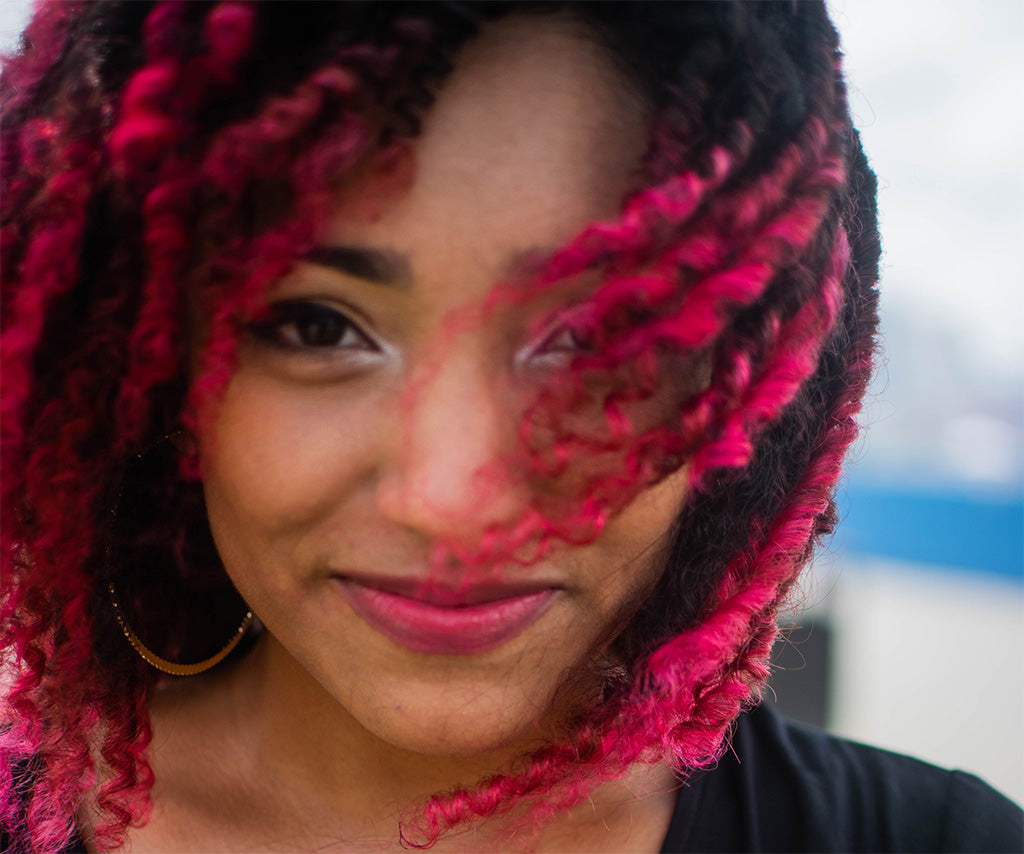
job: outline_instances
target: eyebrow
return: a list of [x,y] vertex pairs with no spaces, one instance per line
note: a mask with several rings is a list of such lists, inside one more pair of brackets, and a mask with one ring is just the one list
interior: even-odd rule
[[304,260],[376,284],[399,287],[405,289],[411,286],[413,279],[409,262],[406,256],[393,250],[342,245],[316,246],[304,256]]

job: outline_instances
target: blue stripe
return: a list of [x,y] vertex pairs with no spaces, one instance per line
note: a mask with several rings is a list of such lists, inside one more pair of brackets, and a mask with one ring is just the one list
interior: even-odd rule
[[833,549],[842,553],[885,557],[939,566],[972,569],[1024,581],[1024,493],[1001,496],[982,496],[963,494],[951,489],[935,492],[920,488],[893,487],[861,482],[853,475],[846,489],[839,492],[837,499],[842,519],[833,542]]

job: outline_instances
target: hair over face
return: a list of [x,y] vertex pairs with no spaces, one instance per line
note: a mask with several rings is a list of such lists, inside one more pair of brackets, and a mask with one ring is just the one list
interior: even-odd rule
[[[532,800],[537,816],[567,807],[633,764],[670,759],[682,773],[715,761],[732,722],[765,683],[778,610],[819,538],[835,526],[834,489],[871,371],[877,322],[878,243],[874,182],[848,114],[836,35],[821,3],[374,3],[117,2],[41,3],[3,75],[2,507],[1,648],[8,682],[0,736],[0,821],[34,850],[56,850],[73,830],[68,819],[104,766],[97,843],[112,846],[145,811],[150,787],[148,697],[159,679],[125,642],[108,598],[112,581],[148,645],[170,659],[194,660],[209,655],[245,608],[221,567],[206,524],[198,462],[186,435],[200,433],[232,373],[240,330],[260,311],[268,288],[313,248],[340,185],[374,153],[414,137],[460,48],[486,20],[513,13],[567,16],[591,32],[651,105],[654,123],[642,180],[614,221],[592,223],[546,261],[524,289],[494,289],[487,311],[534,298],[578,274],[597,270],[602,282],[587,304],[591,352],[539,393],[520,426],[521,462],[538,478],[559,479],[596,455],[613,460],[573,487],[572,500],[554,508],[536,505],[513,531],[493,531],[472,553],[441,542],[434,558],[477,567],[536,560],[551,544],[589,542],[629,497],[685,465],[689,487],[659,582],[613,641],[599,699],[578,710],[560,737],[472,789],[438,794],[402,827],[407,842],[426,845],[460,823]],[[679,382],[680,371],[708,375],[673,398],[669,414],[644,422],[638,409]],[[578,427],[581,405],[600,414],[592,429]],[[159,441],[181,424],[188,428],[182,441]],[[198,610],[211,616],[202,627],[187,618]],[[605,381],[599,398],[589,392],[595,376]]]

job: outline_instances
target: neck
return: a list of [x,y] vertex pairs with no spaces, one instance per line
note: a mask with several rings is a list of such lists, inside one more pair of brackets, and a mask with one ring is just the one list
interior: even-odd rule
[[[170,734],[203,732],[205,746],[194,751],[211,763],[209,803],[232,804],[237,823],[272,822],[276,827],[262,831],[299,845],[322,845],[341,841],[347,850],[398,850],[400,820],[414,818],[430,795],[476,784],[539,743],[536,731],[499,748],[464,756],[419,754],[383,741],[354,718],[268,634],[249,655],[224,673],[213,675],[195,693],[204,700],[169,704],[165,701],[153,710],[159,746],[161,720],[188,715]],[[646,766],[596,788],[583,806],[568,810],[531,833],[523,833],[524,811],[512,810],[442,837],[433,851],[502,850],[628,850],[658,850],[674,805],[674,778],[665,766]],[[161,785],[162,769],[174,777],[174,762],[156,756],[154,802],[169,789]],[[198,776],[187,752],[177,754],[193,782]]]

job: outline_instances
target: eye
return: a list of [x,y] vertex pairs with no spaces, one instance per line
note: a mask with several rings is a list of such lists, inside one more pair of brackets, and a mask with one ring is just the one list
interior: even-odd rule
[[593,352],[595,348],[594,332],[578,324],[564,324],[547,336],[538,349],[539,353],[543,355],[549,354],[568,353]]
[[563,358],[596,353],[601,347],[600,332],[594,307],[587,302],[566,308],[559,312],[546,323],[547,331],[538,336],[541,342],[532,350],[536,356],[543,357]]
[[248,330],[258,338],[284,348],[300,350],[378,350],[376,344],[345,314],[321,303],[297,300],[277,302],[269,306],[263,316],[249,324]]

